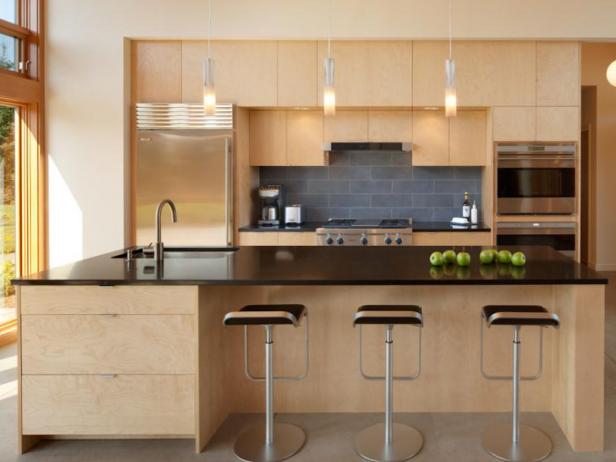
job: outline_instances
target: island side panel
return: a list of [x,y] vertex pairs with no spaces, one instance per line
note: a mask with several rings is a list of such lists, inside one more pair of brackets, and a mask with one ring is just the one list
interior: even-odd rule
[[556,332],[552,355],[554,364],[553,375],[553,413],[571,445],[575,451],[601,451],[604,446],[604,379],[605,285],[570,285],[554,287],[554,304],[562,325]]
[[[301,303],[306,305],[310,322],[310,373],[304,381],[276,382],[276,412],[381,412],[383,408],[383,383],[361,379],[358,370],[359,351],[357,330],[352,327],[352,315],[362,304],[419,304],[424,311],[422,374],[417,381],[395,383],[396,409],[402,412],[509,412],[511,408],[511,387],[507,382],[486,380],[481,376],[479,362],[481,307],[487,304],[505,304],[513,302],[539,304],[552,309],[552,286],[280,286],[266,287],[244,286],[230,288],[226,311],[255,303]],[[233,396],[231,412],[263,412],[263,385],[246,380],[243,370],[243,347],[242,328],[228,328],[226,334],[231,340],[228,362]],[[274,369],[277,374],[289,375],[300,373],[303,365],[303,330],[279,326],[274,333]],[[511,374],[512,328],[502,327],[486,330],[486,365],[491,374]],[[549,355],[545,360],[544,375],[539,381],[522,383],[522,410],[551,412],[551,363]],[[410,373],[416,365],[417,329],[397,326],[394,330],[394,358],[396,374]],[[376,328],[365,330],[364,358],[366,371],[382,375],[384,367],[384,330]],[[533,374],[538,364],[538,328],[523,329],[522,374]],[[249,350],[251,356],[250,365],[253,373],[263,375],[263,328],[251,328]],[[552,331],[544,330],[546,351],[551,351]]]

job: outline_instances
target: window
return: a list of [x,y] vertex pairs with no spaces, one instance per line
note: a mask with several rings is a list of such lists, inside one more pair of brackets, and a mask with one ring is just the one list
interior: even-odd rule
[[0,0],[0,19],[10,22],[14,23],[18,23],[18,0]]
[[18,70],[18,63],[20,60],[20,55],[21,41],[17,38],[0,33],[0,68],[16,71]]

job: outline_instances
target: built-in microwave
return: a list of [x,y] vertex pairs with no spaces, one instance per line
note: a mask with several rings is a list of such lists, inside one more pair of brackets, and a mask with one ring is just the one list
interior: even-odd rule
[[501,222],[497,224],[497,246],[504,246],[535,245],[544,245],[549,246],[562,253],[568,256],[574,257],[576,246],[576,224],[572,222]]
[[576,145],[572,143],[532,144],[515,144],[498,144],[496,148],[497,158],[497,214],[502,215],[533,214],[542,215],[559,214],[574,214],[576,207]]

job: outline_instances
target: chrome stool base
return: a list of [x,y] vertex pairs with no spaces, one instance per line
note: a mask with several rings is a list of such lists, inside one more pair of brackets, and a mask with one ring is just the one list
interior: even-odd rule
[[306,435],[303,429],[295,425],[284,423],[274,423],[274,428],[273,445],[267,445],[265,435],[265,425],[261,424],[253,427],[241,433],[237,439],[234,446],[234,451],[237,457],[242,460],[248,462],[275,462],[284,460],[294,455],[304,446],[306,439]]
[[423,443],[423,436],[417,429],[403,424],[394,423],[392,433],[393,439],[390,444],[385,444],[385,425],[380,423],[369,427],[358,433],[355,439],[355,447],[357,452],[363,459],[374,462],[401,462],[409,459],[413,457],[422,449]]
[[482,436],[482,446],[487,452],[499,460],[510,462],[535,462],[543,460],[550,455],[552,448],[552,442],[548,436],[543,432],[533,427],[526,425],[520,425],[519,430],[519,442],[513,445],[512,438],[512,424],[506,424],[504,423],[491,425],[486,428]]

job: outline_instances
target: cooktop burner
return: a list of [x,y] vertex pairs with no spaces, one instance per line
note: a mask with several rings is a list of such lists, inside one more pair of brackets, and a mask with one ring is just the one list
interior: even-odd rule
[[410,228],[410,219],[329,219],[328,222],[323,225],[324,228]]

